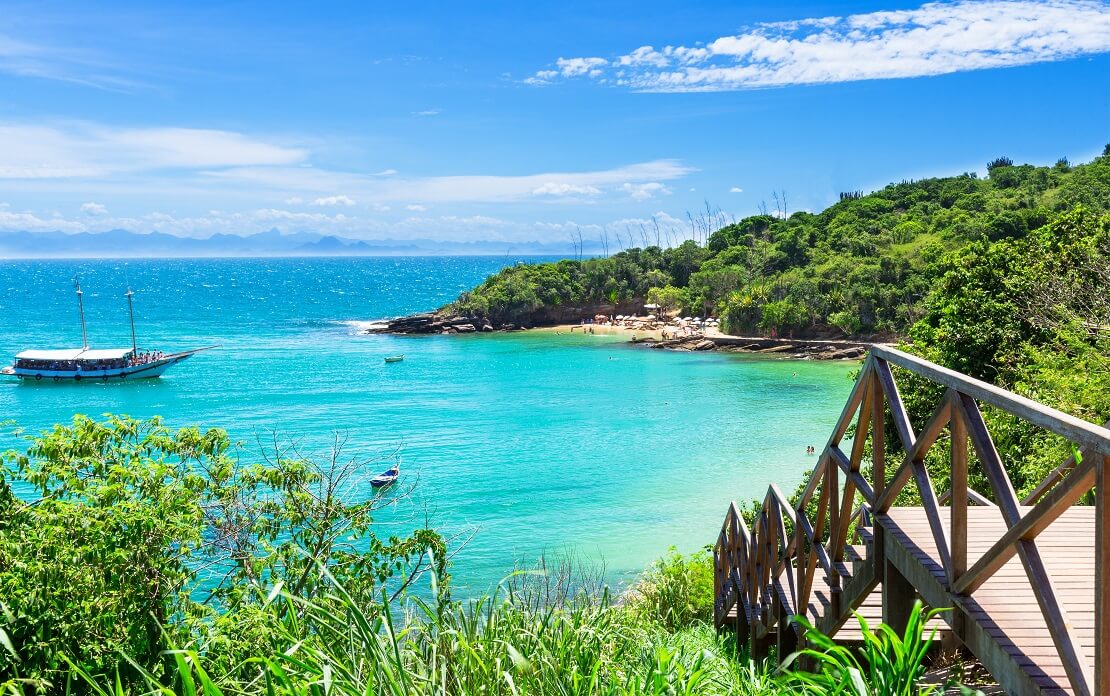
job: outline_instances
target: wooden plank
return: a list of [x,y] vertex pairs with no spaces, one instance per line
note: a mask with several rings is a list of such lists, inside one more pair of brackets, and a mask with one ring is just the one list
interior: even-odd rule
[[885,405],[884,394],[878,374],[873,371],[872,378],[872,393],[874,397],[872,403],[872,471],[873,491],[868,501],[873,505],[877,495],[881,495],[885,487]]
[[[1003,649],[993,637],[987,634],[980,623],[969,620],[963,640],[966,646],[990,672],[1007,693],[1033,696],[1042,694],[1042,686],[1035,681],[1028,668],[1009,652]],[[898,539],[898,523],[884,514],[876,516],[876,530],[884,529],[887,540],[885,552],[890,562],[906,576],[921,595],[924,601],[931,606],[958,606],[966,612],[977,608],[973,598],[952,597],[943,590],[943,576],[937,579],[922,565]],[[1066,683],[1062,674],[1059,682],[1048,682],[1052,684]],[[920,510],[913,511],[921,515]]]
[[874,364],[874,359],[869,355],[864,364],[834,429],[832,436],[828,440],[827,446],[838,445],[850,426],[853,416],[861,404],[868,379]]
[[870,354],[891,362],[940,384],[947,386],[987,404],[994,406],[1081,445],[1089,447],[1104,455],[1110,455],[1110,432],[1106,429],[990,384],[969,377],[890,347],[882,346],[872,346]]
[[892,506],[901,490],[913,475],[913,463],[923,460],[928,451],[935,442],[946,425],[951,415],[951,405],[947,395],[942,400],[926,425],[911,447],[907,448],[907,455],[882,495],[875,503],[874,511],[878,513],[885,512]]
[[916,438],[912,426],[889,366],[884,360],[875,360],[873,368],[880,385],[882,393],[885,395],[896,431],[905,452],[911,451]]
[[[994,506],[993,502],[973,489],[968,488],[966,492],[969,502],[982,506]],[[952,492],[950,488],[938,496],[938,502],[942,505],[946,505],[950,503]]]
[[923,462],[915,462],[913,466],[913,473],[928,521],[931,534],[937,551],[941,566],[950,574],[951,564],[948,540],[944,529],[941,523],[941,517],[936,497],[929,475]]
[[1050,576],[1034,542],[1022,540],[1018,542],[1018,550],[1029,575],[1031,586],[1040,606],[1073,690],[1077,696],[1088,696],[1093,693],[1094,677],[1066,612],[1058,599]]
[[1095,618],[1095,692],[1101,694],[1110,694],[1110,457],[1103,456],[1099,458],[1096,475],[1095,553],[1096,553],[1094,610]]
[[866,502],[870,505],[874,503],[874,494],[870,485],[857,470],[856,472],[851,472],[847,475],[847,479],[859,492]]
[[951,447],[951,484],[950,488],[951,496],[949,530],[951,542],[951,549],[948,582],[950,588],[968,570],[968,504],[969,500],[968,475],[967,429],[961,411],[953,405],[950,425]]
[[1016,543],[1019,539],[1033,539],[1043,532],[1077,501],[1094,483],[1095,472],[1092,460],[1086,463],[1063,483],[1055,488],[998,539],[980,558],[968,572],[953,585],[953,592],[960,594],[971,594],[1017,552]]
[[[1034,541],[1020,540],[1017,544],[1018,553],[1029,576],[1030,584],[1044,615],[1046,623],[1055,640],[1072,688],[1078,696],[1087,696],[1092,693],[1093,675],[1075,636],[1067,614],[1057,598],[1051,579]],[[959,399],[969,436],[993,490],[1001,513],[1008,526],[1012,527],[1020,522],[1021,517],[1017,497],[974,399],[961,393]]]

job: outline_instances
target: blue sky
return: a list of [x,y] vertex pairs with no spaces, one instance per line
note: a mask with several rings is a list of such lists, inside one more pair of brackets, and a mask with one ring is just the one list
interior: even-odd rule
[[0,3],[0,230],[98,231],[117,228],[201,237],[218,232],[315,231],[365,239],[408,238],[566,241],[574,228],[590,238],[653,218],[675,228],[706,203],[736,217],[775,207],[773,191],[785,191],[788,210],[820,210],[845,190],[874,189],[894,180],[981,170],[999,154],[1034,163],[1089,160],[1110,140],[1110,3],[1087,0],[912,3],[880,3],[519,3],[163,3]]

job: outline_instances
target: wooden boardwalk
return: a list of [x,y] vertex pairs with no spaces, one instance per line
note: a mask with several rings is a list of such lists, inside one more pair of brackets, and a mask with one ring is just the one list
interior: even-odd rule
[[[804,632],[792,617],[802,615],[823,632],[847,643],[861,639],[856,611],[872,625],[881,620],[899,628],[916,599],[945,611],[935,623],[943,637],[963,644],[1012,694],[1110,694],[1110,430],[1082,421],[1029,400],[892,349],[876,346],[870,353],[841,416],[799,500],[790,501],[772,484],[758,514],[745,520],[736,504],[730,506],[715,547],[716,617],[719,626],[733,626],[758,658],[774,644],[781,659],[805,642]],[[1030,495],[1019,501],[980,410],[981,405],[1009,414],[1072,442],[1081,457],[1064,462]],[[941,387],[942,396],[928,421],[916,429],[907,414],[894,376],[904,370]],[[941,447],[952,472],[943,471],[947,490],[938,495],[927,465],[929,450]],[[978,492],[968,486],[969,472],[990,485]]]

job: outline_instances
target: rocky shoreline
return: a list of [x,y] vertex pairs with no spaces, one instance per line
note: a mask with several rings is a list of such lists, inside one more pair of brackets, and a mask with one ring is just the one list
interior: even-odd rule
[[[871,343],[860,341],[729,336],[727,335],[699,335],[667,339],[632,334],[630,343],[653,349],[684,351],[712,351],[757,354],[788,358],[830,360],[863,358]],[[399,318],[380,323],[364,330],[365,334],[424,335],[444,335],[504,331],[525,330],[533,327],[506,323],[495,324],[484,318],[428,312]]]
[[632,339],[634,343],[656,349],[687,351],[710,351],[760,354],[798,359],[835,360],[840,359],[856,359],[864,357],[870,347],[869,343],[852,341],[826,340],[789,339],[711,335],[684,337],[662,340],[651,338]]

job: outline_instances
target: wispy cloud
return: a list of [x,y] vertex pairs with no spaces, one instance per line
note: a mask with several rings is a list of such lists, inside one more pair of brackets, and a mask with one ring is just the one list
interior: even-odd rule
[[553,68],[543,69],[524,81],[530,84],[547,84],[562,79],[583,78],[643,91],[671,92],[736,90],[794,85],[926,76],[1054,61],[1110,51],[1110,4],[1099,0],[966,0],[929,3],[913,9],[760,24],[738,34],[724,36],[691,46],[640,47],[616,58],[589,57],[559,58]]
[[427,117],[436,116],[440,114],[441,110],[437,108],[432,108],[434,109],[430,109],[412,112],[415,116],[423,117]]
[[127,68],[112,63],[103,57],[88,51],[33,42],[0,33],[0,72],[18,76],[60,81],[113,91],[130,91],[143,85],[131,76]]
[[743,189],[742,188],[737,186],[734,186],[729,189],[729,193],[742,193]]
[[662,159],[605,169],[513,175],[479,174],[444,176],[402,176],[394,169],[373,172],[341,171],[314,165],[311,149],[239,132],[191,128],[118,128],[86,122],[39,124],[0,122],[0,180],[10,187],[59,190],[63,179],[65,189],[94,200],[121,190],[175,196],[186,194],[214,199],[234,195],[294,205],[342,206],[383,204],[534,201],[539,200],[571,202],[624,193],[641,200],[666,192],[664,183],[684,177],[695,170],[676,160]]
[[128,171],[295,164],[307,158],[307,150],[289,147],[229,131],[181,128],[116,128],[84,123],[71,123],[55,125],[0,124],[0,179],[23,179],[93,177]]
[[107,208],[102,204],[94,202],[87,202],[81,205],[80,211],[88,215],[97,216],[106,215],[108,212]]

